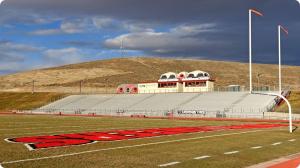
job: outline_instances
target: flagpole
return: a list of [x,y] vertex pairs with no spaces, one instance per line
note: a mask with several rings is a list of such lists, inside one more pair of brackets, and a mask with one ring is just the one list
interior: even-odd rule
[[249,89],[250,95],[253,91],[252,78],[252,13],[253,13],[258,16],[263,16],[263,14],[262,13],[258,11],[253,9],[249,9],[249,83],[250,87]]
[[252,91],[252,12],[250,8],[249,13],[249,81],[250,79],[249,83],[250,87],[249,85],[249,91],[251,95]]
[[282,92],[282,82],[281,67],[281,27],[282,26],[278,25],[278,46],[279,62],[279,94],[283,93]]

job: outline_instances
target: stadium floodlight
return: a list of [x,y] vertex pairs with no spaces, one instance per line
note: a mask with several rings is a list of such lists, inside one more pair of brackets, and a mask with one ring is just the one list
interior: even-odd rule
[[287,36],[288,34],[288,30],[282,26],[280,25],[278,25],[278,47],[279,63],[279,94],[283,93],[282,92],[282,83],[281,68],[281,31],[283,31]]
[[249,78],[250,82],[249,83],[250,87],[249,90],[251,94],[253,89],[252,86],[252,13],[253,13],[258,16],[263,16],[263,14],[262,13],[258,11],[253,9],[249,9]]

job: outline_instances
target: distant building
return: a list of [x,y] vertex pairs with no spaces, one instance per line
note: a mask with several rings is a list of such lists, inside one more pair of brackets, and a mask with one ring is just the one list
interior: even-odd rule
[[124,93],[131,93],[129,94],[138,93],[142,94],[145,93],[164,93],[191,92],[206,92],[213,91],[214,89],[214,81],[211,77],[209,73],[203,71],[197,70],[198,71],[188,72],[181,72],[179,73],[169,72],[161,75],[158,81],[147,83],[140,83],[136,85],[132,84],[128,84],[120,85],[118,88],[117,93],[121,94]]

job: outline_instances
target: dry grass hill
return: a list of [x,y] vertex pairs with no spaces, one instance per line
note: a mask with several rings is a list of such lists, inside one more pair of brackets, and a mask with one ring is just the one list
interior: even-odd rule
[[[93,89],[100,92],[108,90],[113,92],[118,85],[124,83],[135,83],[147,81],[154,81],[158,79],[160,74],[171,71],[177,72],[184,71],[192,71],[197,69],[209,72],[216,80],[216,87],[224,87],[233,84],[248,86],[248,63],[243,63],[216,61],[181,59],[154,58],[144,57],[139,57],[135,58],[122,58],[89,62],[52,68],[29,71],[4,76],[0,76],[0,91],[29,91],[31,88],[31,81],[36,80],[36,89],[39,91],[74,92],[78,91],[80,81],[83,80],[83,90]],[[258,80],[255,75],[261,72],[262,76],[259,83],[262,85],[278,86],[278,69],[277,65],[256,64],[253,66],[254,84],[258,84]],[[283,66],[283,84],[290,87],[294,90],[300,90],[300,67],[294,66]]]

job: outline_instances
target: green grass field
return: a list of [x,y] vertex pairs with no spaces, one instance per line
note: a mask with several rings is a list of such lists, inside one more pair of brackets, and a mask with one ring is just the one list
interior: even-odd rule
[[[18,137],[38,135],[51,135],[69,133],[80,133],[90,131],[102,131],[126,129],[157,128],[184,126],[230,125],[242,124],[241,122],[233,121],[202,121],[150,119],[86,117],[39,116],[30,116],[0,115],[0,162],[4,168],[23,167],[34,167],[39,168],[44,167],[55,168],[59,167],[70,168],[81,168],[86,167],[90,168],[109,167],[123,168],[132,167],[158,167],[160,165],[172,162],[181,162],[177,164],[169,167],[182,167],[186,168],[197,167],[209,167],[213,168],[220,167],[243,167],[278,158],[284,156],[300,152],[300,132],[297,130],[292,134],[288,133],[288,128],[259,129],[222,131],[174,135],[121,141],[107,142],[99,142],[87,145],[42,149],[33,151],[29,151],[23,144],[17,143],[8,143],[3,139]],[[206,155],[212,156],[209,158],[197,160],[195,158]],[[227,155],[223,153],[232,151],[239,151],[238,153]],[[262,148],[256,149],[251,148],[258,146],[262,146]],[[280,141],[282,143],[277,145],[271,145]],[[291,139],[297,140],[290,143]]]

